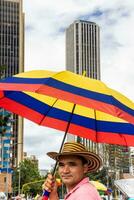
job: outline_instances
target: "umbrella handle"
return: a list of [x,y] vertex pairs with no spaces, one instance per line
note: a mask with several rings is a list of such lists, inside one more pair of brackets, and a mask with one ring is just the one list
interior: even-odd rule
[[46,190],[43,191],[42,200],[48,200],[50,192],[49,192]]
[[[74,113],[74,110],[76,106],[76,104],[74,104],[73,107],[70,119],[67,125],[67,127],[63,138],[62,143],[60,148],[59,153],[61,153],[64,142],[66,138],[67,133],[69,128],[73,113]],[[43,196],[42,200],[48,200],[50,194],[51,193],[45,190],[43,192],[42,198]],[[59,161],[56,161],[52,174],[53,176],[55,174],[58,162]]]

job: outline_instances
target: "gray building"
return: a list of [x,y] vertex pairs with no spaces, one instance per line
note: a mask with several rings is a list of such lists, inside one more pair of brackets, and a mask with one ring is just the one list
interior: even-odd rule
[[[99,27],[96,23],[87,21],[79,20],[77,20],[69,26],[66,30],[66,70],[68,70],[74,72],[78,74],[82,74],[85,72],[88,77],[96,79],[100,79],[100,31]],[[97,144],[89,140],[87,140],[83,138],[77,138],[77,137],[70,134],[68,134],[67,139],[70,140],[79,140],[85,144],[87,146],[93,151],[97,152],[99,148]]]
[[[0,0],[0,67],[1,67],[5,66],[4,75],[4,77],[8,77],[18,73],[24,71],[24,15],[22,9],[22,0]],[[17,166],[19,162],[23,159],[23,119],[15,115],[12,115],[11,119],[11,123],[10,132],[9,134],[9,128],[7,131],[8,134],[4,137],[1,140],[6,151],[5,153],[7,161],[6,168],[12,168]],[[1,166],[1,170],[2,168],[4,166]],[[1,143],[1,147],[2,149],[2,145]],[[10,188],[9,191],[11,190]]]
[[[74,72],[78,74],[83,74],[85,70],[87,76],[91,78],[98,79],[100,80],[101,76],[100,75],[100,29],[98,25],[96,23],[87,21],[79,20],[77,20],[69,26],[66,30],[66,70],[68,70]],[[87,146],[90,150],[95,152],[99,154],[103,159],[103,165],[108,168],[109,173],[110,172],[114,172],[115,177],[117,178],[117,175],[121,173],[129,173],[129,168],[130,166],[129,161],[129,156],[130,152],[129,147],[127,151],[126,152],[126,148],[118,145],[113,145],[97,144],[89,140],[82,138],[80,138],[70,134],[68,134],[67,139],[68,140],[75,140],[80,141]],[[115,171],[117,172],[119,173],[115,173]],[[125,158],[125,160],[122,159]]]
[[97,79],[100,79],[100,31],[99,27],[96,23],[85,21],[80,20],[76,21],[72,24],[66,29],[66,69],[70,71],[74,72],[78,74],[83,74],[84,71],[86,71],[86,76]]

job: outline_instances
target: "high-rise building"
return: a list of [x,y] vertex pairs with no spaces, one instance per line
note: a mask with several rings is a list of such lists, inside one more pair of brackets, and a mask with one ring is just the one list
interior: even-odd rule
[[[77,20],[69,26],[66,30],[66,69],[70,71],[74,72],[78,74],[82,74],[85,72],[87,77],[93,78],[96,79],[100,79],[100,31],[99,27],[96,23],[87,21],[79,20]],[[77,140],[80,139],[85,145],[90,147],[93,151],[97,151],[98,147],[94,142],[87,140],[83,138],[77,138]],[[76,137],[70,134],[68,134],[68,140],[76,140]]]
[[66,69],[70,71],[74,72],[78,74],[83,74],[84,70],[86,72],[86,76],[90,77],[91,78],[100,79],[100,31],[99,27],[96,23],[87,21],[77,20],[79,21],[76,21],[72,24],[66,29]]
[[[66,30],[66,69],[70,71],[74,72],[78,74],[82,74],[85,72],[88,77],[101,80],[100,79],[100,29],[98,25],[96,23],[87,21],[79,20],[77,20],[69,26]],[[80,141],[87,146],[90,150],[95,152],[99,154],[103,159],[103,165],[108,168],[109,172],[113,172],[117,171],[116,176],[122,172],[123,173],[129,172],[129,160],[130,149],[126,152],[124,147],[123,147],[116,145],[109,145],[97,144],[91,141],[68,134],[67,139],[70,140],[75,140]],[[123,161],[123,156],[125,159],[125,161]]]
[[[100,31],[99,27],[96,23],[87,21],[79,20],[77,20],[69,26],[66,30],[66,69],[75,73],[80,74],[86,73],[86,76],[96,79],[100,79]],[[125,147],[122,147],[118,145],[98,144],[86,139],[77,137],[70,134],[68,134],[67,139],[68,140],[75,140],[80,141],[87,146],[90,150],[95,152],[97,153],[102,157],[103,161],[103,165],[108,171],[108,173],[114,174],[114,178],[119,178],[120,174],[123,173],[129,173],[130,163],[130,150],[128,147],[127,152]]]
[[[4,75],[4,77],[8,77],[18,73],[24,71],[24,15],[22,9],[22,0],[0,0],[0,69],[1,71],[1,67],[5,66]],[[10,125],[6,126],[4,135],[1,135],[1,143],[0,145],[1,149],[0,160],[0,164],[1,172],[3,169],[3,173],[6,173],[6,175],[5,179],[8,178],[7,174],[12,168],[17,166],[22,159],[23,157],[23,122],[22,118],[12,114],[9,120]],[[8,185],[7,181],[5,181],[6,186]],[[6,188],[9,190],[10,192],[10,188]],[[6,172],[4,170],[6,167]],[[4,112],[6,111],[2,111],[0,112]]]

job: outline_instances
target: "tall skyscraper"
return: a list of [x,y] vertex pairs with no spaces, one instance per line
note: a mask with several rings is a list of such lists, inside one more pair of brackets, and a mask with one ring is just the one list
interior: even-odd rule
[[[86,76],[96,79],[100,79],[100,31],[99,27],[96,23],[87,21],[79,20],[77,20],[69,26],[66,30],[66,69],[70,71],[74,72],[78,74],[82,74],[86,71]],[[97,151],[97,144],[90,141],[83,138],[79,139],[86,145],[91,147],[89,148],[93,150],[93,151]],[[75,137],[70,134],[68,134],[68,140],[76,140],[76,137]]]
[[[100,31],[99,27],[96,23],[87,21],[79,20],[77,20],[69,26],[66,30],[66,69],[70,71],[74,72],[78,74],[82,74],[86,71],[86,76],[96,79],[100,79]],[[117,171],[116,178],[118,173],[125,172],[129,173],[129,156],[130,152],[129,148],[126,153],[124,147],[121,147],[117,145],[109,145],[97,144],[91,141],[68,134],[68,140],[79,140],[83,143],[92,151],[94,151],[99,154],[103,158],[103,162],[104,166],[108,167],[108,170],[114,173]],[[125,163],[122,159],[124,155],[125,159]]]
[[79,20],[77,21],[76,21],[72,24],[66,29],[66,69],[70,71],[74,72],[78,74],[83,74],[84,71],[86,71],[86,76],[90,77],[91,78],[100,79],[100,33],[99,26],[96,24],[97,23]]
[[[8,77],[18,73],[24,71],[24,15],[22,9],[22,0],[0,0],[0,69],[2,68],[1,67],[5,66],[4,75],[6,77]],[[8,172],[10,173],[10,169],[17,166],[22,159],[23,157],[23,122],[22,118],[19,117],[11,114],[11,115],[8,126],[5,127],[5,131],[3,135],[1,135],[1,140],[0,147],[1,151],[0,166],[1,171],[5,172],[4,170],[6,170],[6,175],[3,179],[8,179],[8,181],[4,181],[6,182],[6,187],[8,186],[9,181]],[[11,188],[6,188],[2,188],[6,190],[3,191],[7,191],[10,192]],[[3,114],[5,115],[5,110],[0,112],[4,112]]]

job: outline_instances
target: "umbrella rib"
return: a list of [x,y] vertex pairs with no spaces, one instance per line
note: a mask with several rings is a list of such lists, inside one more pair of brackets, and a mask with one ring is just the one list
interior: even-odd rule
[[126,136],[124,136],[120,134],[119,134],[121,138],[123,138],[126,144],[126,146],[125,144],[126,148],[128,147],[126,138],[124,137]]
[[[95,122],[95,126],[96,136],[96,141],[98,144],[98,138],[97,129],[97,125],[96,114],[96,110],[94,109]],[[125,142],[126,146],[125,144],[126,148],[128,145],[127,146],[127,141],[125,137],[124,136],[119,134],[121,138],[123,138]]]
[[98,144],[98,139],[97,128],[97,124],[96,115],[96,111],[97,110],[93,109],[94,110],[95,122],[95,127],[96,137],[96,141]]
[[52,105],[51,107],[50,105],[50,107],[46,113],[41,120],[39,124],[40,125],[41,125],[43,121],[46,117],[49,112],[55,104],[57,102],[58,98],[57,98]]
[[[70,126],[71,121],[73,116],[76,105],[77,104],[73,104],[73,106],[71,114],[67,125],[66,130],[64,134],[62,142],[60,148],[59,153],[61,153],[63,147],[66,137],[66,136],[68,132],[68,130]],[[56,170],[58,163],[58,161],[56,161],[52,174],[55,175]]]

